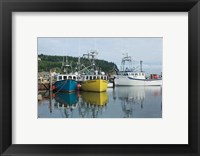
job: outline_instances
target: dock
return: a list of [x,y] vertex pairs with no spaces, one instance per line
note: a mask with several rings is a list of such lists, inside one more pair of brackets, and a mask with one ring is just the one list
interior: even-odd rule
[[38,90],[49,90],[50,88],[50,83],[38,83]]

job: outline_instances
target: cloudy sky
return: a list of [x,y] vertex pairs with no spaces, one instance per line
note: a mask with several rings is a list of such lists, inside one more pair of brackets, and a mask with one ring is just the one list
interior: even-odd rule
[[148,73],[158,73],[162,72],[162,65],[163,39],[161,38],[51,38],[38,38],[38,54],[54,55],[63,56],[77,56],[75,57],[81,56],[86,53],[92,50],[97,50],[98,54],[97,58],[109,61],[109,62],[113,62],[118,65],[119,70],[121,65],[121,60],[123,56],[123,53],[129,53],[127,54],[133,58],[135,67],[139,66],[139,61],[142,60],[143,62],[143,69]]

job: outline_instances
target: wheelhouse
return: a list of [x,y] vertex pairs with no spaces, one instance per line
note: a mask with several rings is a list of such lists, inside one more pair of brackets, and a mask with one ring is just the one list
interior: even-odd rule
[[125,71],[121,71],[117,73],[119,74],[117,75],[124,76],[137,79],[145,79],[146,77],[145,73],[143,72],[129,72]]
[[92,80],[100,79],[103,80],[108,80],[108,77],[105,75],[84,75],[83,77],[83,81]]
[[58,75],[57,77],[57,81],[65,80],[69,80],[69,79],[73,80],[78,81],[78,76],[76,75]]

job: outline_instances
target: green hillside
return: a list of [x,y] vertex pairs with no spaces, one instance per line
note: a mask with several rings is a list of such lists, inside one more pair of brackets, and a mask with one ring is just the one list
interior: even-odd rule
[[[38,56],[38,72],[46,71],[49,72],[51,68],[51,70],[59,73],[63,73],[63,70],[61,69],[63,60],[63,56],[59,56],[45,55],[41,54],[39,55]],[[96,68],[98,70],[104,71],[107,74],[114,74],[115,72],[114,68],[115,69],[117,69],[117,67],[113,62],[109,62],[104,60],[97,60],[99,59],[95,60]],[[78,57],[67,56],[68,64],[69,64],[73,67],[68,69],[68,72],[73,72],[76,70],[78,59]],[[89,60],[85,58],[81,58],[81,59],[80,63],[84,65],[85,66],[80,67],[82,70],[84,67],[90,66],[91,64],[90,60]]]

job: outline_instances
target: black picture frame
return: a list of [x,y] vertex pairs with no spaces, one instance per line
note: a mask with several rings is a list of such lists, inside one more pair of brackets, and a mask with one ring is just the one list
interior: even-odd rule
[[[200,84],[198,80],[200,77],[200,4],[199,0],[0,0],[0,151],[1,155],[78,155],[137,155],[143,156],[148,155],[171,155],[176,156],[185,155],[195,156],[200,155],[200,107],[199,102],[200,98]],[[102,12],[106,11],[129,12],[135,11],[140,12],[188,12],[189,22],[189,65],[189,102],[188,100],[189,107],[189,144],[187,145],[140,145],[71,145],[16,145],[12,144],[12,12],[63,12],[66,11],[90,11],[88,12],[97,11]]]

